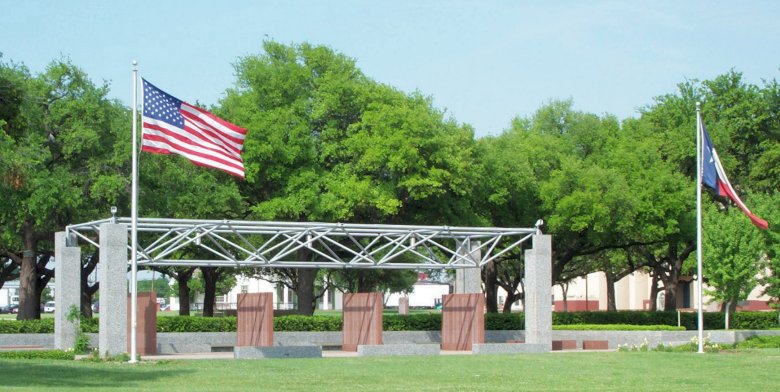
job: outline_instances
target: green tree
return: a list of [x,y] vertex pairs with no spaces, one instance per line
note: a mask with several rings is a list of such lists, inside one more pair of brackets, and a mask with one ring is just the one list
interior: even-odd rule
[[758,194],[750,199],[751,204],[755,204],[752,210],[766,219],[770,224],[769,229],[761,231],[765,241],[766,263],[766,269],[760,276],[759,281],[764,287],[762,294],[768,296],[770,305],[774,307],[778,310],[778,322],[780,325],[780,194],[776,193],[770,194]]
[[54,274],[47,267],[53,253],[54,232],[75,221],[87,221],[107,214],[109,203],[115,203],[125,187],[122,152],[129,152],[117,146],[117,140],[127,134],[129,119],[127,110],[107,97],[108,85],[97,86],[90,81],[85,73],[67,61],[54,61],[39,75],[31,75],[23,65],[0,62],[0,87],[3,97],[0,109],[5,125],[0,133],[0,165],[2,176],[0,183],[0,250],[19,267],[20,293],[19,319],[39,318],[40,293]]
[[[236,66],[238,81],[222,103],[221,112],[251,129],[245,143],[246,184],[242,184],[242,192],[250,204],[250,218],[267,220],[280,219],[298,221],[346,221],[363,223],[460,224],[477,221],[476,215],[470,212],[471,201],[468,196],[476,179],[474,169],[473,130],[444,117],[442,112],[433,108],[431,100],[418,93],[406,94],[371,80],[356,68],[354,60],[325,47],[306,44],[288,46],[269,41],[263,44],[264,53],[240,59]],[[301,313],[312,314],[314,303],[316,270],[277,269],[275,273],[287,276],[282,280],[297,292]],[[302,249],[299,260],[310,260],[313,256]]]
[[703,273],[707,283],[714,288],[705,292],[715,300],[721,302],[721,309],[729,314],[735,312],[738,301],[745,300],[758,283],[758,275],[764,271],[765,243],[762,234],[754,227],[743,213],[737,209],[718,211],[714,206],[710,205],[703,215],[702,233],[703,247]]
[[143,280],[139,280],[137,287],[138,292],[149,292],[154,291],[158,298],[166,298],[170,297],[172,293],[172,289],[166,276],[159,276],[154,279]]

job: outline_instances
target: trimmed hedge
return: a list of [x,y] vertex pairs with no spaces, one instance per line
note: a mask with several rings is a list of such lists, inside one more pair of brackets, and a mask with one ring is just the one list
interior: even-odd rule
[[736,344],[736,348],[780,348],[780,336],[755,336],[749,338],[742,342]]
[[[581,324],[619,324],[642,325],[669,325],[676,326],[678,321],[678,313],[674,311],[660,312],[638,311],[618,311],[616,312],[559,312],[553,313],[553,324],[558,325]],[[738,312],[731,315],[730,329],[769,329],[778,327],[777,312]],[[704,312],[704,321],[705,329],[725,329],[724,313],[716,312]],[[683,312],[679,314],[680,324],[688,330],[697,330],[697,312]]]
[[38,359],[61,360],[75,360],[75,354],[71,351],[55,350],[23,350],[19,351],[4,351],[0,352],[0,359]]
[[82,332],[87,333],[99,333],[99,318],[82,318],[81,323],[81,328]]
[[[662,325],[677,327],[678,313],[675,311],[667,312],[628,311],[600,312],[553,312],[553,325],[605,325],[657,326]],[[171,316],[157,318],[157,332],[236,332],[236,317]],[[340,315],[325,316],[321,315],[311,316],[289,315],[274,318],[274,330],[278,332],[299,331],[328,331],[337,332],[342,330],[342,319]],[[388,331],[441,331],[441,313],[417,313],[405,316],[394,314],[383,315],[383,330]],[[777,312],[738,312],[731,316],[731,328],[757,330],[778,328]],[[0,334],[27,333],[54,333],[54,319],[48,318],[40,320],[0,320]],[[485,330],[524,330],[524,313],[486,313],[485,318]],[[724,329],[724,313],[704,313],[706,330]],[[697,313],[680,313],[680,325],[688,330],[695,330],[697,326]],[[82,331],[86,333],[98,333],[98,318],[82,319]]]
[[553,330],[587,330],[610,331],[684,331],[685,327],[680,326],[658,325],[639,325],[617,324],[571,324],[569,325],[553,325]]
[[0,334],[10,334],[33,333],[54,333],[54,318],[44,318],[46,319],[34,320],[25,320],[21,321],[13,320],[0,320]]
[[383,315],[383,330],[388,331],[441,331],[442,319],[441,314],[435,313],[418,313],[420,314],[402,315]]
[[177,316],[173,317],[161,317],[157,319],[157,332],[235,332],[237,328],[236,317],[221,317],[217,318],[213,317]]
[[342,331],[342,318],[339,316],[313,316],[290,315],[286,316],[274,317],[274,332],[306,331],[315,331],[319,332],[338,331]]

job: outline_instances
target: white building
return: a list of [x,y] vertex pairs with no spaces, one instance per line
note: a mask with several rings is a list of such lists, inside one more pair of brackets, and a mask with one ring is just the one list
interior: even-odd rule
[[[571,311],[607,311],[607,282],[604,273],[598,272],[571,281],[566,291],[566,310]],[[644,272],[635,272],[616,282],[615,287],[616,310],[647,310],[651,308],[651,301],[656,300],[658,310],[664,309],[663,291],[661,290],[657,298],[650,300],[652,278]],[[297,297],[294,291],[283,285],[276,285],[264,280],[237,275],[237,285],[226,295],[217,297],[216,309],[235,309],[239,293],[273,292],[274,309],[297,309]],[[446,283],[430,281],[423,273],[413,287],[413,292],[406,294],[394,293],[385,295],[385,306],[390,307],[398,307],[399,297],[409,296],[409,306],[413,308],[436,308],[441,302],[442,296],[451,292],[451,286]],[[692,281],[679,283],[677,303],[677,309],[698,308],[698,285]],[[769,310],[768,302],[769,298],[761,295],[764,287],[757,287],[751,293],[748,300],[740,303],[738,309],[745,310]],[[340,310],[342,306],[343,293],[337,290],[331,289],[318,301],[316,308],[322,310]],[[551,305],[555,311],[564,311],[564,292],[560,285],[556,285],[551,288]],[[720,311],[720,303],[710,303],[710,298],[704,294],[705,311]],[[503,308],[506,292],[498,288],[498,303],[499,309]],[[171,310],[178,310],[178,298],[170,298]],[[522,311],[522,303],[518,301],[512,306],[513,310]],[[0,305],[7,295],[0,291]],[[202,294],[195,302],[203,303]]]
[[0,307],[3,307],[11,305],[17,305],[19,302],[18,289],[19,291],[19,281],[17,280],[5,282],[3,286],[0,290]]

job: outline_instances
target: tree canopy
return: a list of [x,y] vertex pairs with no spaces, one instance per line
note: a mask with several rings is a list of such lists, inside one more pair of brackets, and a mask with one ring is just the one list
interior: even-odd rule
[[[348,222],[361,223],[529,227],[544,218],[543,230],[554,236],[553,279],[557,285],[592,272],[603,271],[611,282],[641,268],[654,276],[653,293],[664,289],[667,309],[675,308],[677,285],[691,270],[695,241],[695,102],[702,101],[702,116],[733,185],[758,215],[767,215],[775,223],[780,161],[780,89],[775,79],[759,85],[746,83],[740,73],[732,70],[710,80],[685,80],[671,93],[654,98],[634,119],[576,111],[573,100],[551,100],[528,117],[516,117],[502,134],[475,139],[473,128],[448,115],[421,92],[404,92],[365,76],[353,59],[326,46],[265,41],[259,51],[235,61],[236,80],[219,103],[208,109],[249,130],[244,147],[246,182],[221,172],[196,167],[180,157],[141,155],[140,215],[160,217]],[[108,97],[109,85],[93,83],[84,72],[67,60],[55,60],[38,75],[18,63],[0,61],[0,281],[20,278],[22,303],[19,318],[37,318],[41,292],[52,275],[53,234],[68,224],[107,217],[110,205],[118,205],[121,215],[129,214],[130,110]],[[705,276],[728,301],[741,298],[757,281],[748,280],[737,290],[729,279],[758,274],[757,257],[767,260],[767,293],[777,298],[778,229],[757,234],[745,218],[720,198],[707,193],[707,269]],[[296,291],[303,310],[310,313],[319,291],[333,285],[356,291],[383,288],[402,291],[414,282],[414,274],[287,270],[243,271],[288,285]],[[498,258],[484,275],[486,290],[493,296],[498,285],[507,290],[510,302],[522,298],[521,250]],[[186,286],[196,269],[159,269],[178,281],[180,297],[187,298]],[[225,276],[221,270],[202,269],[206,290],[213,293]],[[83,265],[86,270],[95,266],[94,252],[87,252]],[[312,260],[314,252],[303,249],[297,254],[301,261]]]

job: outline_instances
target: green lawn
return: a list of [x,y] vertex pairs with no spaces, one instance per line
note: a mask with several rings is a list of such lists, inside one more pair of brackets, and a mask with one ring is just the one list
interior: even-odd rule
[[465,391],[572,390],[624,391],[639,390],[655,391],[668,390],[705,391],[775,391],[780,385],[780,348],[710,354],[646,352],[557,353],[491,356],[458,356],[249,360],[241,361],[229,360],[145,362],[135,365],[124,363],[95,363],[79,361],[0,360],[0,388],[4,391],[31,390],[84,391],[88,390],[139,391],[285,391],[289,390],[312,391]]

